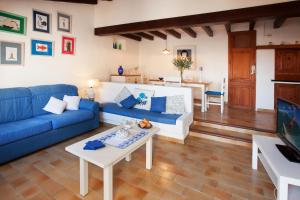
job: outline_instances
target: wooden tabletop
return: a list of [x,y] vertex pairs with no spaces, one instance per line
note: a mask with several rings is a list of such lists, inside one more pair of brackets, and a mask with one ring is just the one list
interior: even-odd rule
[[111,74],[111,76],[142,76],[139,74],[125,74],[121,75],[115,74]]
[[[185,84],[195,84],[204,85],[202,84],[206,85],[208,85],[211,83],[209,82],[205,82],[195,81],[189,80],[185,80],[180,83]],[[165,80],[153,79],[149,79],[150,82],[159,82],[163,83],[164,81]],[[177,83],[179,82],[167,81],[169,82]]]

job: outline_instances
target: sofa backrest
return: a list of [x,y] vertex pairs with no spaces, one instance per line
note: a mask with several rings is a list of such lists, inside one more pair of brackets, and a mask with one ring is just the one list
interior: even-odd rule
[[20,120],[31,118],[33,114],[32,107],[32,102],[31,93],[29,89],[28,88],[24,88],[18,87],[20,88],[10,88],[0,89],[0,123],[5,123]]
[[185,106],[185,111],[189,113],[193,113],[193,98],[192,89],[187,87],[173,86],[162,86],[158,85],[140,84],[123,83],[111,82],[101,82],[98,89],[99,93],[99,99],[97,99],[100,103],[111,102],[113,102],[115,98],[124,87],[125,87],[133,93],[135,89],[139,89],[150,90],[154,91],[154,96],[171,96],[182,95],[184,96]]
[[55,97],[62,100],[64,95],[68,95],[73,96],[78,95],[78,90],[76,86],[63,84],[57,84],[55,85],[45,85],[39,86],[29,87],[30,92],[31,90],[32,98],[32,102],[33,116],[43,115],[49,113],[43,110],[44,107],[48,102],[51,96]]

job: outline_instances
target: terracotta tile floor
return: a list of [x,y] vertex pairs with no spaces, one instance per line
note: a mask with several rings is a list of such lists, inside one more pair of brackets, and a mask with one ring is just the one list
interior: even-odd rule
[[[167,200],[225,200],[230,199],[234,200],[251,199],[255,200],[268,199],[274,199],[273,194],[274,187],[261,165],[258,171],[252,171],[251,166],[251,149],[244,147],[221,143],[208,140],[189,137],[185,145],[178,144],[158,139],[154,139],[154,156],[153,167],[151,171],[145,170],[145,148],[142,148],[133,154],[133,158],[131,162],[122,161],[114,167],[114,199],[121,200],[156,200],[160,199]],[[21,200],[25,199],[36,200],[74,200],[78,199],[101,200],[103,195],[102,169],[90,164],[89,169],[89,194],[84,198],[79,195],[79,159],[63,150],[66,146],[108,128],[107,126],[48,148],[6,164],[0,167],[0,200]]]

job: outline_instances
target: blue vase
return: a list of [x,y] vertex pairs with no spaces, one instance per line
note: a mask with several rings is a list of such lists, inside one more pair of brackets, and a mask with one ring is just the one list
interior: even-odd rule
[[122,66],[119,66],[118,70],[118,74],[121,75],[122,75],[124,71]]

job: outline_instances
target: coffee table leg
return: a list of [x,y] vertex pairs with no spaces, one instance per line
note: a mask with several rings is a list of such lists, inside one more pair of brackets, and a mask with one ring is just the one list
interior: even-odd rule
[[88,162],[81,158],[80,159],[80,193],[83,197],[84,196],[88,193]]
[[258,154],[258,147],[255,141],[253,141],[252,144],[252,169],[257,170]]
[[150,137],[146,143],[146,169],[149,169],[149,171],[152,167],[152,137]]
[[109,166],[104,168],[104,200],[113,200],[113,166]]
[[125,159],[127,162],[131,161],[131,157],[132,159],[131,154],[128,154]]

